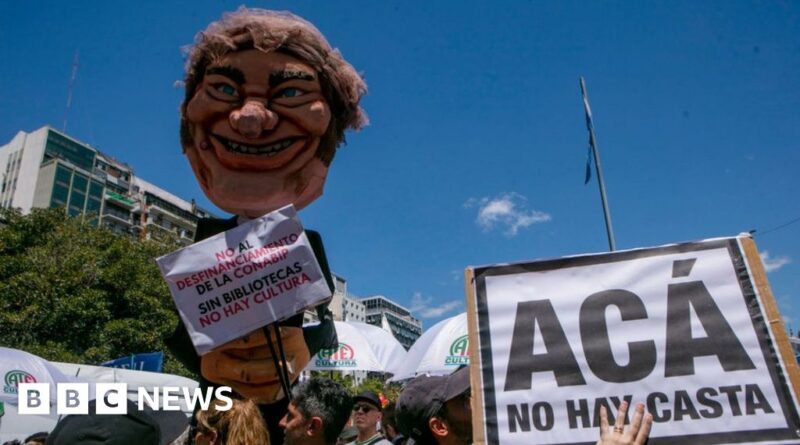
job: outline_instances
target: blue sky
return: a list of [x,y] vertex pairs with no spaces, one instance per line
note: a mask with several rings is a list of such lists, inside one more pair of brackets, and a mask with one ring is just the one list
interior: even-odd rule
[[[370,91],[363,103],[372,125],[352,135],[334,160],[324,196],[300,214],[306,226],[322,232],[332,268],[348,280],[350,291],[360,296],[384,294],[415,310],[426,326],[464,309],[463,274],[464,267],[602,251],[608,246],[596,184],[583,185],[587,141],[578,77],[586,77],[618,247],[622,249],[733,235],[756,228],[756,242],[766,261],[773,291],[790,326],[800,327],[800,222],[770,230],[800,218],[800,146],[800,2],[574,2],[570,1],[446,2],[334,2],[274,1],[249,5],[274,9],[288,9],[312,21],[365,77]],[[223,1],[165,2],[54,2],[5,2],[0,8],[0,142],[9,141],[18,130],[33,130],[47,124],[62,128],[73,53],[80,49],[80,63],[66,132],[133,166],[136,174],[184,198],[193,198],[213,209],[199,189],[178,144],[178,111],[183,64],[180,48],[211,21],[240,3]]]

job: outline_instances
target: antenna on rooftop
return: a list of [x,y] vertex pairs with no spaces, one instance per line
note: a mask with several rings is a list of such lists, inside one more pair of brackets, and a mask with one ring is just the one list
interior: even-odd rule
[[69,83],[67,100],[65,112],[63,121],[62,132],[66,132],[68,116],[71,107],[73,91],[79,64],[79,51],[80,50],[76,49],[73,60],[71,77]]

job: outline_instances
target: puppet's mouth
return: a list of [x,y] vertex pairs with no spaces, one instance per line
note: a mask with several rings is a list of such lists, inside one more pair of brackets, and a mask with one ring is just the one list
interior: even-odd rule
[[299,138],[287,138],[268,145],[249,145],[236,142],[226,139],[217,135],[214,135],[221,143],[224,148],[230,152],[241,154],[257,155],[270,157],[278,154],[293,144]]

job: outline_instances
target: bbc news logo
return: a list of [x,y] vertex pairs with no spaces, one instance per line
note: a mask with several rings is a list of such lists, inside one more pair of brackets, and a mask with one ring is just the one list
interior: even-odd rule
[[[94,383],[95,397],[90,398],[90,383],[58,383],[56,387],[56,415],[89,414],[89,401],[96,398],[95,413],[100,414],[127,414],[128,385],[124,383]],[[231,397],[232,389],[226,386],[191,390],[186,387],[155,387],[150,389],[141,387],[137,389],[137,408],[142,411],[146,403],[152,410],[175,411],[194,411],[198,406],[203,410],[207,410],[215,397],[223,403],[215,408],[221,411],[229,410],[233,404]],[[18,413],[25,415],[51,415],[51,385],[47,383],[18,383]]]

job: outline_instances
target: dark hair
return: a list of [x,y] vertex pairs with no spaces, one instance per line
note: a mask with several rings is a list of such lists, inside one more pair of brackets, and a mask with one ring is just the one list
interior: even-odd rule
[[23,442],[23,444],[24,444],[30,441],[35,441],[43,443],[45,443],[49,435],[49,433],[45,431],[41,431],[43,432],[38,432],[26,438]]
[[394,402],[390,402],[382,411],[381,424],[393,427],[396,431],[398,430],[395,415],[396,404]]
[[292,402],[305,418],[318,417],[322,419],[325,442],[329,444],[334,444],[350,416],[353,404],[352,398],[343,386],[327,378],[313,378],[299,384],[294,389]]
[[219,21],[211,23],[206,30],[196,36],[194,45],[189,47],[185,81],[185,98],[181,108],[181,142],[184,149],[193,143],[193,136],[185,117],[187,104],[195,94],[195,88],[204,79],[206,67],[228,53],[249,49],[257,49],[266,53],[274,51],[290,55],[312,66],[319,74],[322,91],[331,109],[331,123],[317,150],[317,156],[328,166],[332,160],[337,147],[344,141],[344,131],[349,128],[357,130],[367,124],[366,114],[359,105],[360,98],[366,93],[366,85],[361,77],[339,52],[331,47],[321,33],[309,22],[291,13],[241,7],[237,11],[225,14]]

